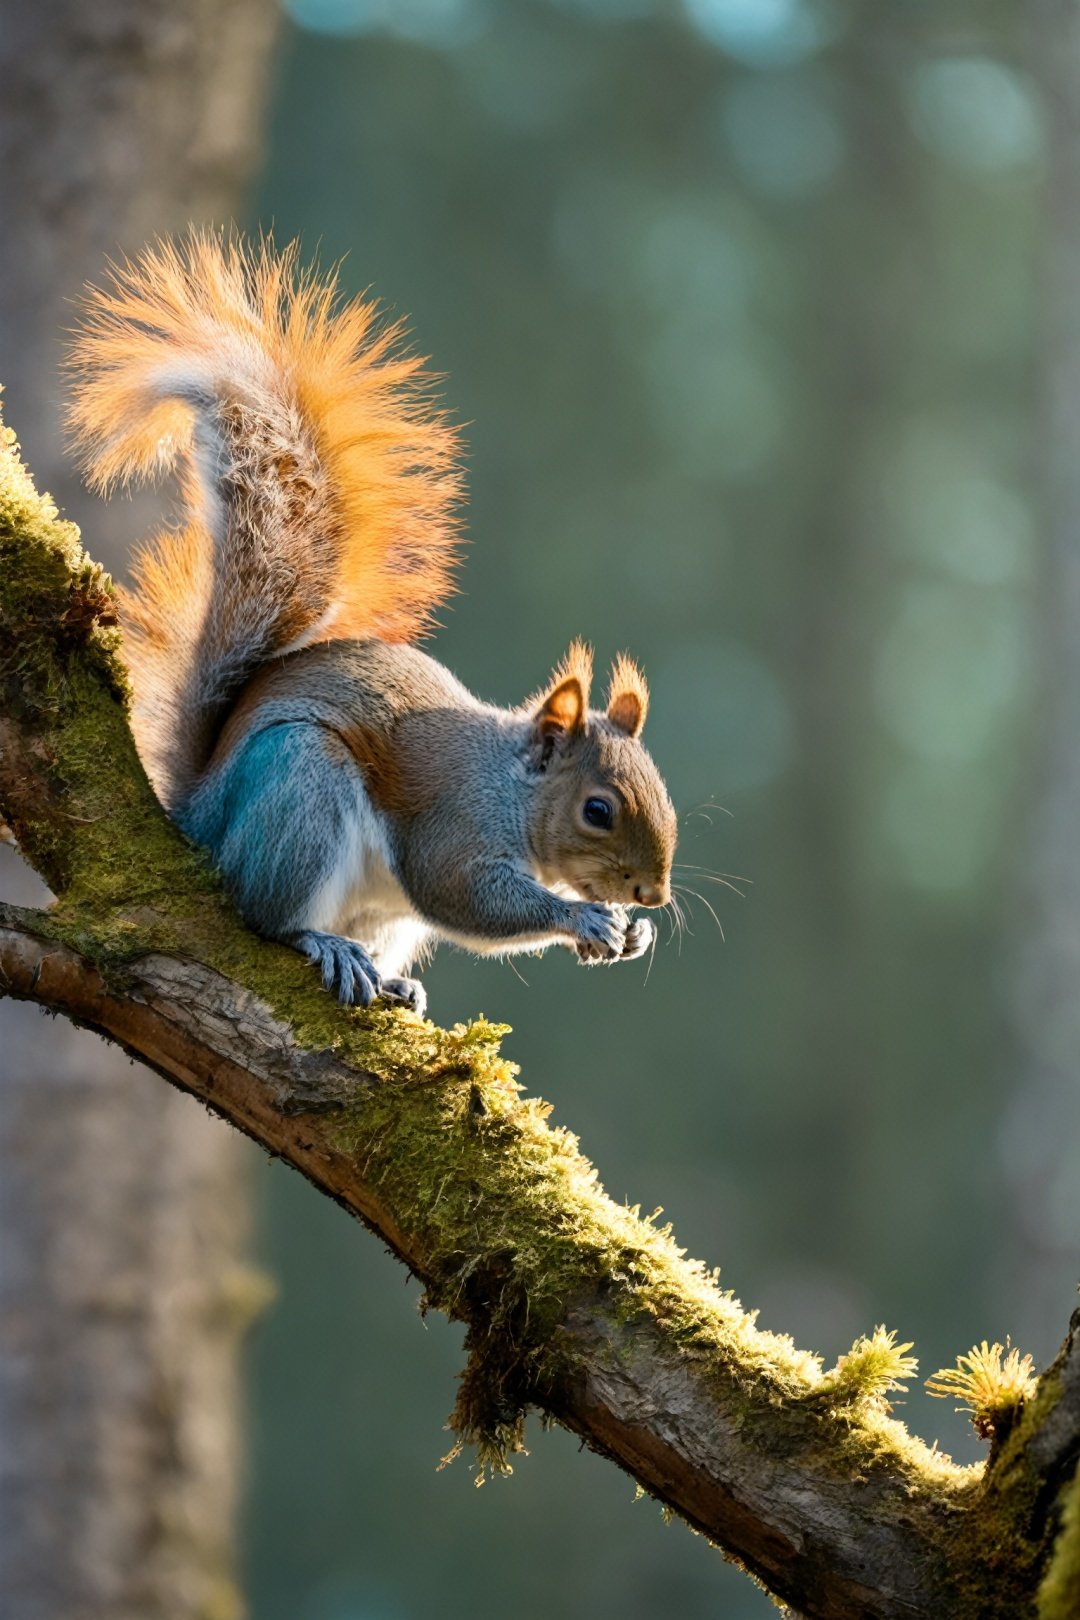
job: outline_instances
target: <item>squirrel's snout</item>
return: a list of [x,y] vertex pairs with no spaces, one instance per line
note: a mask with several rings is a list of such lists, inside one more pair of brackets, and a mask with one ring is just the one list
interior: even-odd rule
[[666,885],[646,884],[638,883],[634,889],[634,899],[636,903],[646,907],[658,907],[666,905],[671,897]]

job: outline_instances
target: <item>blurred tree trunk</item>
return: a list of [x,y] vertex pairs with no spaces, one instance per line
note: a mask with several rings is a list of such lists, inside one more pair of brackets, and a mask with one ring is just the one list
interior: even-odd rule
[[1075,1077],[1080,1035],[1080,510],[1080,12],[1067,0],[1038,0],[1030,9],[1031,41],[1046,112],[1047,158],[1040,310],[1041,327],[1037,469],[1042,563],[1038,609],[1040,677],[1036,712],[1045,718],[1034,740],[1032,803],[1018,931],[1021,942],[1014,979],[1013,1020],[1019,1047],[1018,1081],[1003,1140],[1018,1199],[1017,1332],[1044,1353],[1048,1350],[1045,1310],[1076,1277],[1077,1226],[1080,1215],[1080,1099]]
[[829,438],[808,436],[801,452],[807,464],[791,482],[810,497],[791,518],[794,543],[786,568],[790,610],[783,639],[799,741],[800,788],[785,884],[805,895],[798,912],[804,933],[794,959],[806,965],[807,977],[799,1024],[815,1033],[797,1063],[806,1076],[804,1129],[816,1135],[826,1156],[846,1141],[845,1173],[824,1187],[814,1175],[815,1154],[806,1155],[807,1191],[819,1212],[818,1223],[853,1276],[873,1276],[887,1208],[872,1196],[896,1154],[897,1133],[912,1129],[897,1099],[910,1099],[913,1066],[880,985],[902,971],[903,952],[863,869],[867,814],[866,765],[879,725],[873,706],[874,671],[884,610],[879,521],[868,492],[867,470],[887,429],[891,387],[905,366],[909,334],[882,316],[884,293],[905,261],[915,201],[909,145],[893,124],[874,115],[892,88],[881,62],[882,16],[863,12],[834,50],[836,105],[848,152],[847,167],[833,203],[844,227],[825,230],[818,213],[805,220],[795,250],[803,257],[809,303],[798,332],[800,369],[822,402],[816,421]]
[[[247,1271],[249,1151],[187,1097],[140,1083],[120,1055],[7,1001],[0,1008],[0,1231],[0,1608],[14,1620],[146,1620],[236,1616],[243,1609],[232,1580],[232,1528],[237,1479],[237,1348],[253,1276]],[[59,430],[59,351],[71,299],[105,260],[194,220],[229,220],[257,154],[260,115],[274,29],[273,0],[0,0],[0,361],[9,409],[44,480],[74,517],[86,517],[89,503],[65,470]],[[148,514],[138,505],[120,510],[128,529],[99,510],[92,521],[112,567],[122,563],[127,538]],[[2,888],[7,898],[39,899],[41,886],[4,850]],[[115,1154],[120,1142],[141,1144],[136,1153]]]

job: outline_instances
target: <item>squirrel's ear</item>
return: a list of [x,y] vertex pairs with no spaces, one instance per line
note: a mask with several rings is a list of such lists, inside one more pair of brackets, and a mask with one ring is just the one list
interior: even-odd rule
[[582,729],[587,708],[587,699],[577,676],[569,676],[552,689],[545,698],[536,718],[537,728],[543,738],[576,733]]
[[648,688],[643,674],[636,664],[624,654],[620,654],[613,663],[608,692],[607,716],[618,728],[634,739],[641,733],[647,714],[649,698]]
[[553,673],[551,684],[536,700],[535,725],[542,740],[553,740],[574,735],[584,730],[587,719],[592,672],[592,650],[581,641],[575,641],[564,660]]

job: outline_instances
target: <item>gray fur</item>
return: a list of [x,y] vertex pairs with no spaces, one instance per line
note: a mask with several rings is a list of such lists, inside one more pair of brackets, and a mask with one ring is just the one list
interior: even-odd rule
[[[634,959],[653,943],[652,924],[626,910],[639,884],[666,885],[674,839],[674,817],[662,783],[642,745],[594,712],[576,737],[545,743],[533,709],[505,710],[480,703],[437,662],[411,646],[365,642],[328,644],[282,658],[260,671],[226,727],[207,771],[177,816],[187,833],[212,851],[242,912],[259,932],[291,943],[318,964],[325,983],[347,1004],[387,994],[423,1010],[423,988],[404,976],[412,962],[440,939],[483,954],[502,955],[562,944],[588,963]],[[567,826],[582,795],[596,789],[620,798],[619,836],[605,841],[587,828]]]

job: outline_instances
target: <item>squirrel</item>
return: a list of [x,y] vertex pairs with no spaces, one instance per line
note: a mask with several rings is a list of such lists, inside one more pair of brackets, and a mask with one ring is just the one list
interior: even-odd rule
[[443,666],[414,645],[454,586],[461,487],[459,434],[431,395],[433,379],[372,302],[342,299],[336,279],[301,264],[298,248],[197,232],[112,268],[106,286],[88,290],[70,356],[69,430],[89,483],[105,494],[114,484],[176,468],[184,517],[137,553],[131,587],[118,593],[136,742],[157,797],[184,833],[209,851],[245,921],[264,937],[289,944],[318,966],[324,985],[346,1006],[383,997],[424,1014],[427,996],[409,970],[441,941],[495,956],[565,944],[586,963],[634,960],[655,942],[653,923],[631,910],[668,904],[677,820],[662,778],[640,739],[649,697],[643,674],[624,654],[614,661],[605,709],[589,709],[592,653],[578,640],[538,695],[510,710],[479,701]]

